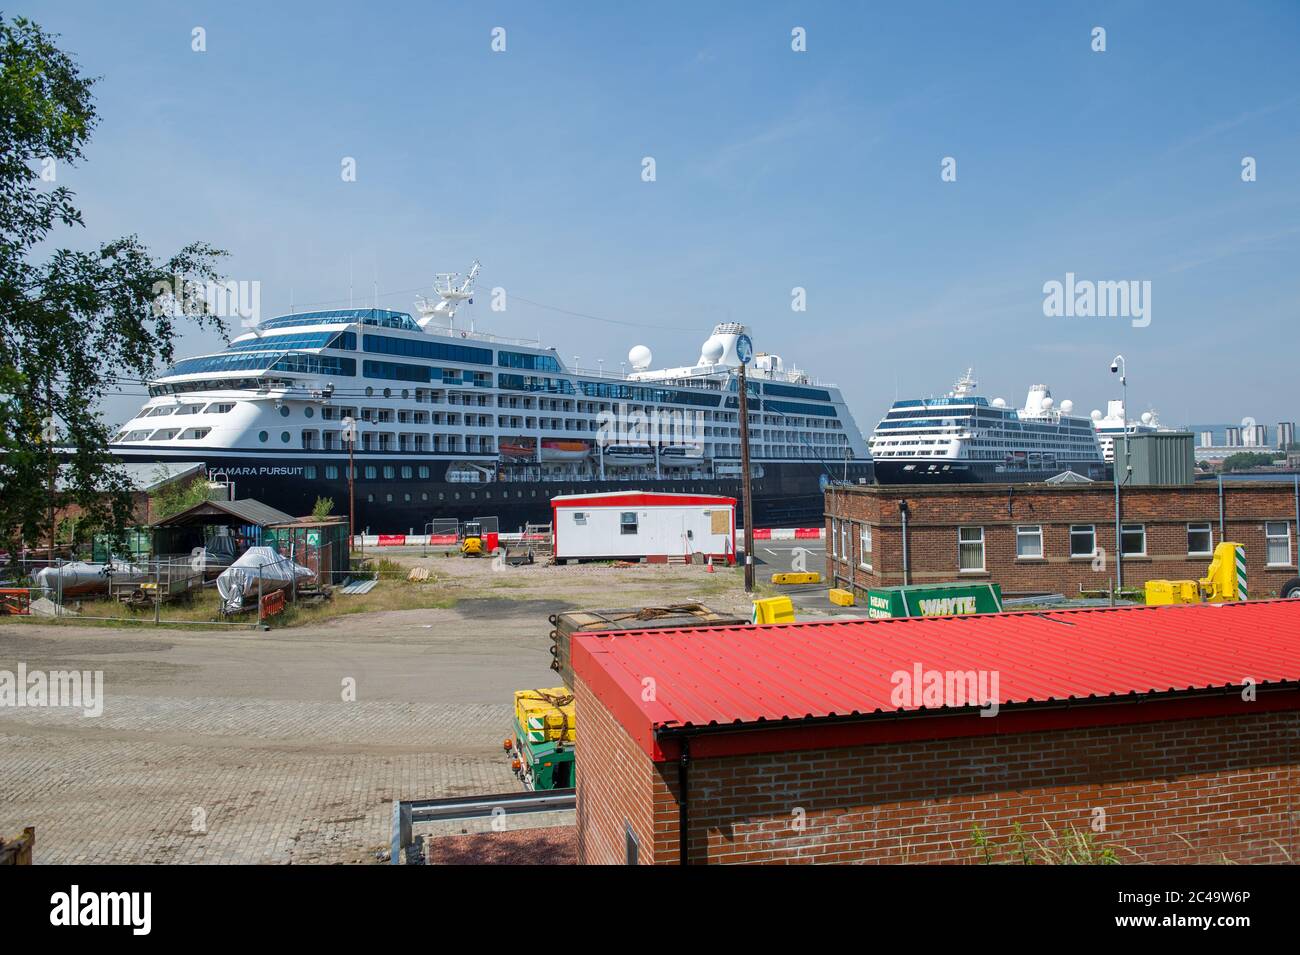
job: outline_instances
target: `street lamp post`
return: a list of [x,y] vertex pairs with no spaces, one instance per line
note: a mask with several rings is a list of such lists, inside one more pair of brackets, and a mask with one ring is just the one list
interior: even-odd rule
[[[349,416],[343,419],[342,437],[347,442],[349,451],[348,460],[349,519],[349,532],[352,537],[356,538],[354,480],[355,476],[354,454],[357,432],[356,420]],[[359,550],[364,550],[364,537],[361,537]]]
[[[1123,554],[1120,466],[1117,453],[1113,446],[1113,465],[1115,504],[1116,562],[1116,592],[1123,588]],[[1119,374],[1122,392],[1123,445],[1125,476],[1126,478],[1129,461],[1128,427],[1127,412],[1127,386],[1126,363],[1123,355],[1116,355],[1109,368],[1113,374]]]

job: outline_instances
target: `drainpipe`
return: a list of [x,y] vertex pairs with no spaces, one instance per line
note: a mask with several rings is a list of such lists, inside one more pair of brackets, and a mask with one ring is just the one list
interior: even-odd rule
[[1225,497],[1223,477],[1221,473],[1218,477],[1219,530],[1219,540],[1222,544],[1226,539],[1225,518]]
[[688,795],[689,739],[685,735],[680,740],[681,749],[678,767],[679,801],[679,864],[683,866],[689,865],[689,839],[688,832],[689,818]]
[[1297,559],[1300,563],[1300,474],[1293,476],[1295,488],[1295,510],[1297,534],[1298,543],[1297,544]]
[[903,583],[905,587],[910,584],[909,545],[909,533],[908,528],[909,506],[906,500],[901,500],[898,505],[901,517],[902,545]]

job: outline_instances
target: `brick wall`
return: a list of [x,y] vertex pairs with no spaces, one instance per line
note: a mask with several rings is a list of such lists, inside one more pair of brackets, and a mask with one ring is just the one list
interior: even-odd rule
[[655,864],[657,844],[671,844],[673,856],[657,861],[676,861],[678,825],[675,796],[669,791],[665,773],[676,773],[675,767],[653,763],[580,679],[575,675],[575,705],[580,728],[575,747],[577,774],[578,859],[581,864],[626,864],[626,825],[630,825],[639,845],[638,863]]
[[[1080,589],[1105,590],[1115,575],[1114,491],[1110,484],[1076,486],[1026,485],[970,485],[941,488],[889,486],[827,489],[827,579],[859,589],[903,584],[902,535],[899,501],[908,502],[910,583],[925,583],[962,580],[997,582],[1006,594],[1051,593],[1077,594]],[[1215,545],[1225,538],[1245,545],[1251,596],[1275,595],[1284,583],[1297,575],[1294,486],[1269,482],[1238,482],[1225,485],[1225,536],[1220,536],[1218,486],[1209,482],[1187,486],[1130,488],[1123,491],[1123,523],[1144,525],[1146,532],[1146,556],[1124,556],[1124,586],[1141,587],[1148,578],[1195,579],[1205,575],[1210,557],[1188,555],[1188,523],[1210,523]],[[958,527],[983,527],[985,571],[958,572]],[[1267,567],[1265,522],[1284,522],[1290,530],[1291,546],[1288,566]],[[1091,523],[1107,560],[1097,565],[1088,557],[1070,557],[1070,526]],[[1040,560],[1016,557],[1016,526],[1041,525],[1044,555]],[[859,531],[864,524],[872,529],[871,569],[862,567]],[[843,542],[832,540],[838,520],[849,523],[849,560],[842,560]]]
[[[692,861],[698,863],[817,862],[942,863],[978,861],[970,833],[977,822],[995,842],[1007,845],[1018,822],[1030,839],[1051,845],[1052,833],[1090,829],[1099,809],[1104,826],[1093,838],[1117,850],[1121,861],[1153,863],[1284,862],[1300,858],[1296,815],[1300,778],[1297,756],[1300,715],[1292,711],[1123,725],[699,759],[690,768]],[[623,819],[645,828],[656,818],[655,847],[641,840],[641,861],[677,862],[675,764],[652,764],[594,697],[578,686],[582,738],[578,749],[580,860],[586,862],[623,862]]]

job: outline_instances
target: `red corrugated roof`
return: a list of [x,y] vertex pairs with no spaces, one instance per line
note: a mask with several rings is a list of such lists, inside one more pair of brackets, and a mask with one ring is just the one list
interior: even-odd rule
[[[829,719],[883,713],[908,715],[927,707],[894,702],[895,673],[916,671],[984,671],[997,674],[997,702],[1002,705],[1142,696],[1240,685],[1247,677],[1260,686],[1300,681],[1300,600],[1240,604],[1086,609],[935,618],[816,622],[778,626],[710,628],[573,635],[574,670],[648,752],[655,748],[652,739],[662,729]],[[998,719],[980,719],[984,732],[1001,732]]]

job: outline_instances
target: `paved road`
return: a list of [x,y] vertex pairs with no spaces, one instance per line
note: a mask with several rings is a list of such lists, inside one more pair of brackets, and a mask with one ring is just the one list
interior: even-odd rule
[[[826,568],[824,541],[816,539],[803,540],[755,541],[756,576],[760,580],[770,579],[770,574],[784,572],[818,572],[825,576]],[[839,607],[830,603],[827,594],[830,586],[824,582],[816,585],[781,587],[781,591],[790,595],[797,609],[816,610],[833,616],[855,618],[865,616],[859,607]]]

